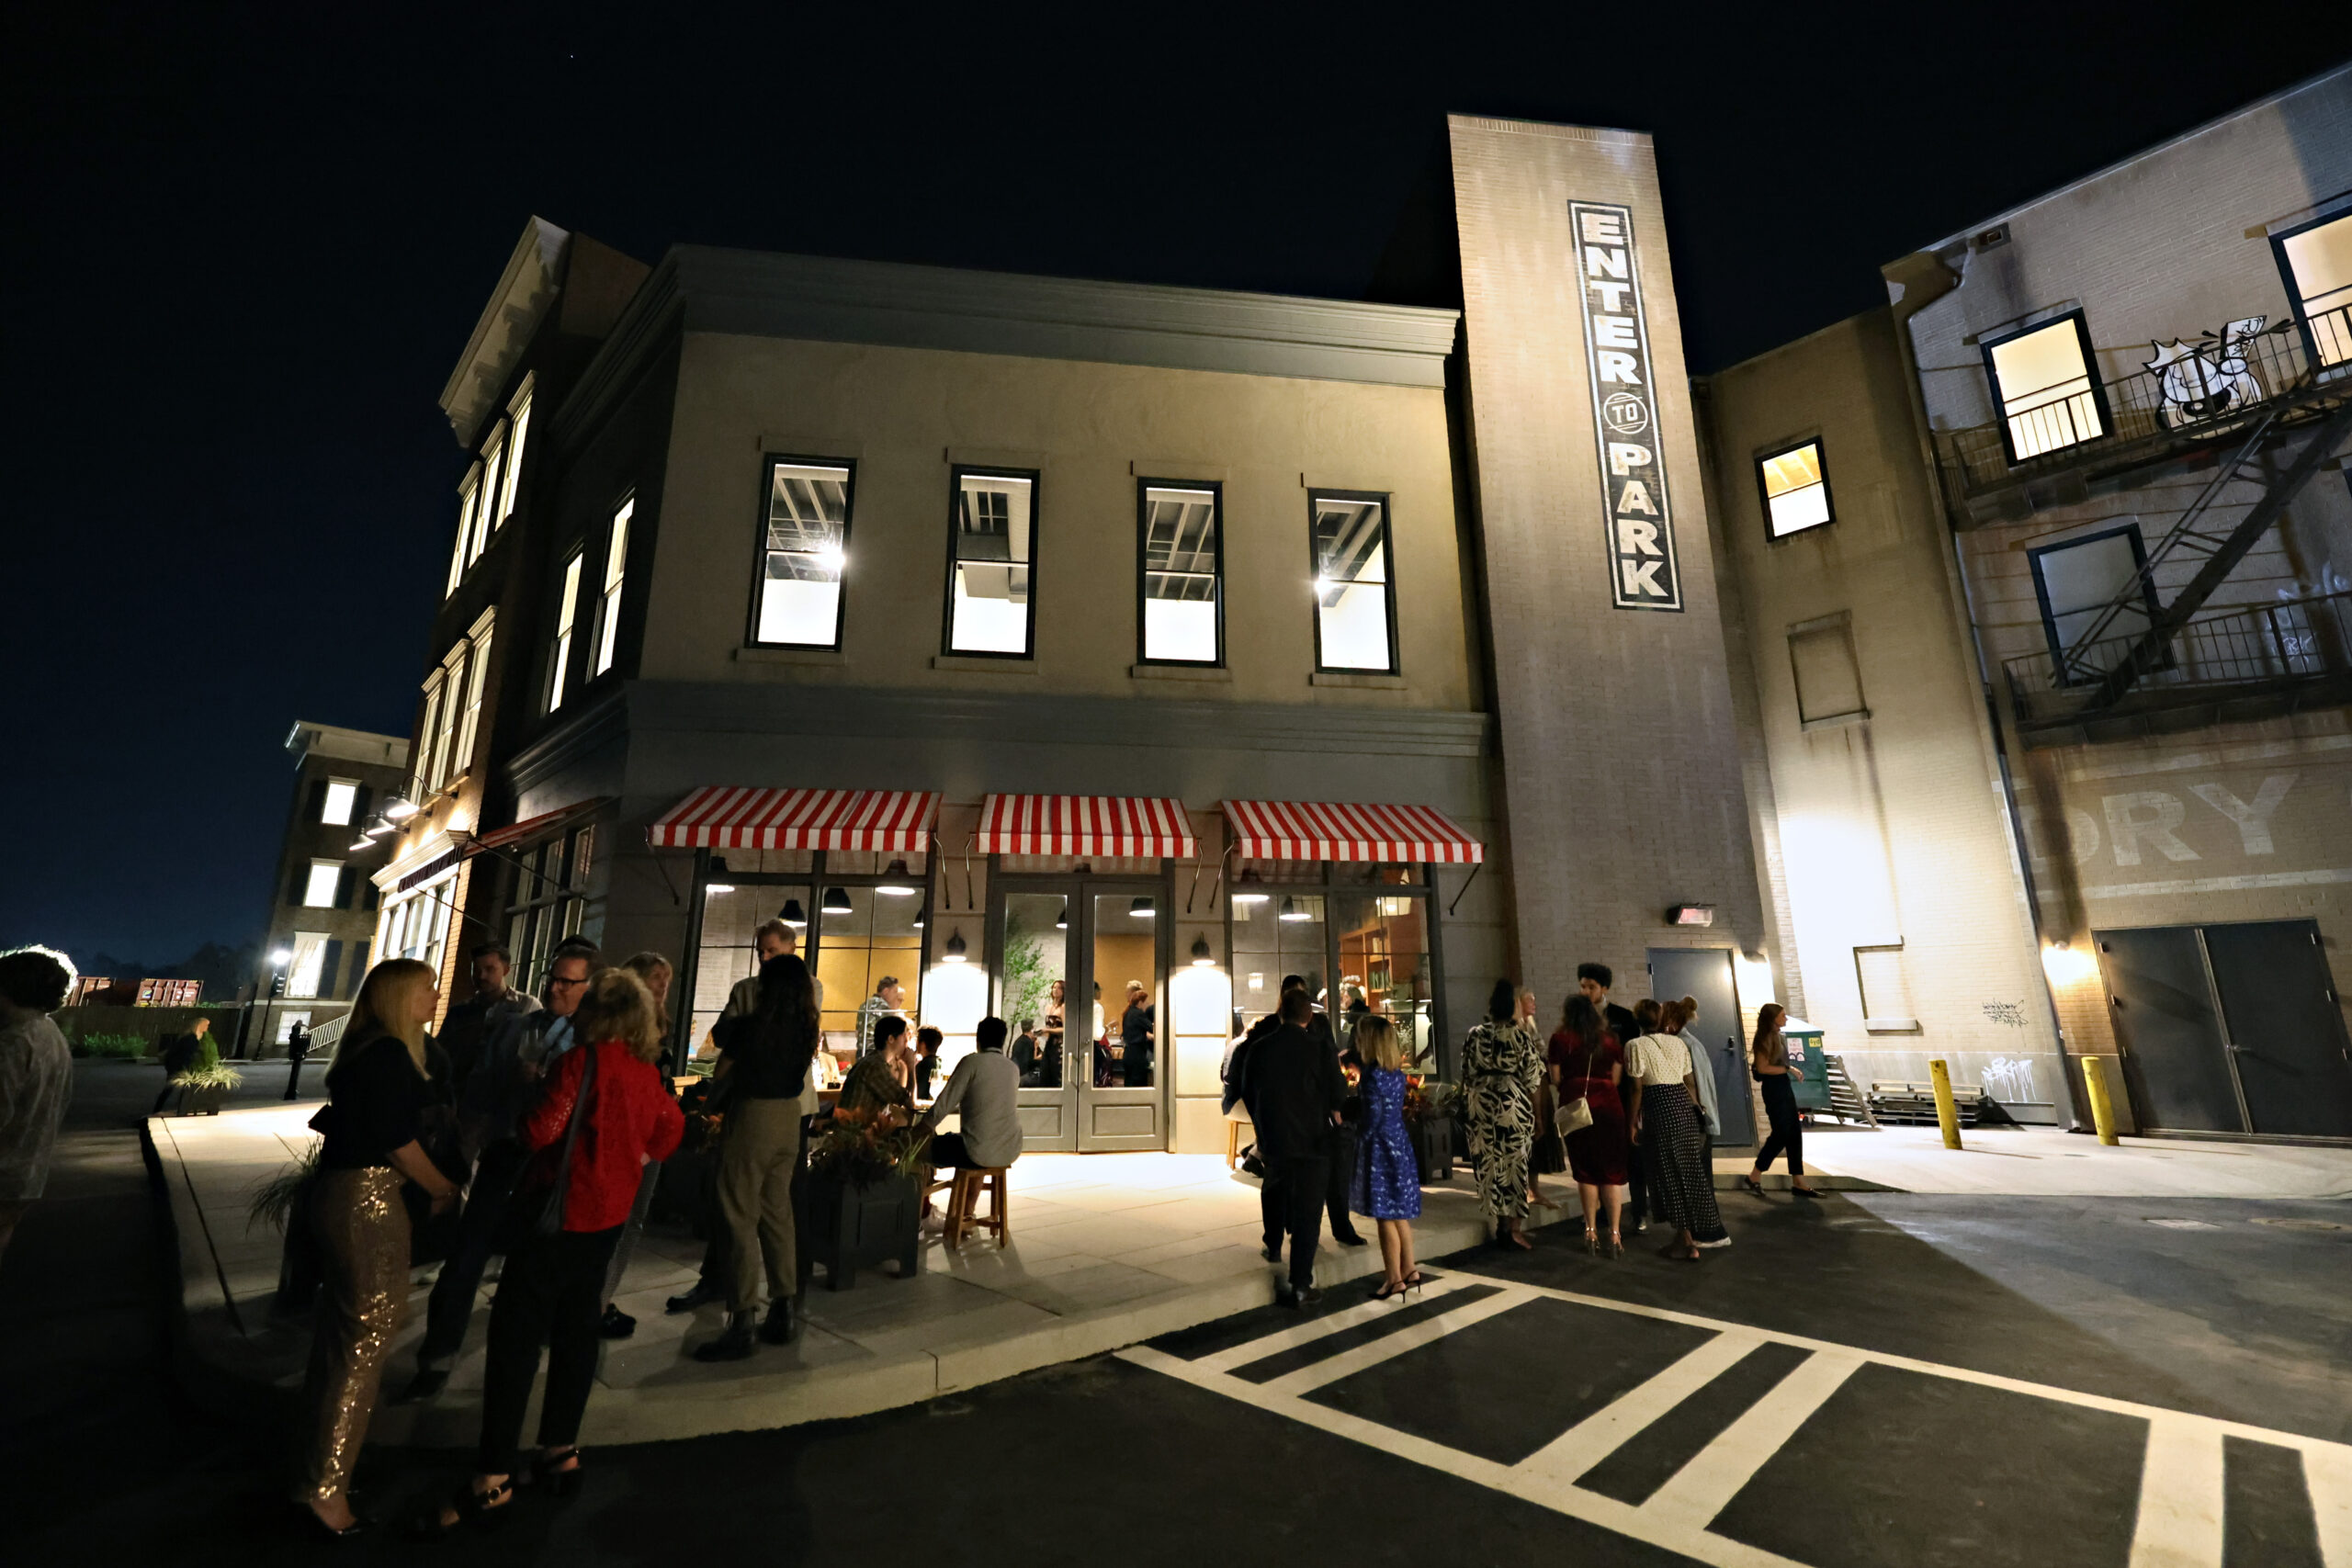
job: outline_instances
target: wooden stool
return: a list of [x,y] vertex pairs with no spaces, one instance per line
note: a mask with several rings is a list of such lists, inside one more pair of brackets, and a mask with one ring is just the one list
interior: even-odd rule
[[1233,1169],[1238,1166],[1239,1146],[1239,1131],[1241,1123],[1238,1121],[1228,1118],[1226,1122],[1227,1134],[1226,1155],[1228,1169]]
[[[969,1169],[958,1169],[954,1172],[944,1222],[944,1244],[955,1248],[974,1230],[994,1231],[1000,1248],[1009,1242],[1006,1167]],[[989,1213],[985,1219],[976,1213],[978,1200],[984,1190],[990,1195]]]

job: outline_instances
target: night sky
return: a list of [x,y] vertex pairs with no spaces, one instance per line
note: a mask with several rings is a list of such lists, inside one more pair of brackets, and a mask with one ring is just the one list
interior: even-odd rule
[[7,457],[0,630],[8,733],[0,760],[0,946],[28,941],[170,964],[204,942],[257,939],[291,785],[283,739],[296,718],[406,734],[452,530],[460,457],[435,400],[531,212],[651,261],[678,241],[1309,295],[1361,296],[1449,110],[1638,128],[1657,136],[1692,369],[1718,368],[1883,300],[1877,265],[2352,55],[2352,5],[1942,6],[1713,6],[1083,7],[1045,20],[1035,8],[770,6],[737,15],[697,6],[14,6],[0,42]]

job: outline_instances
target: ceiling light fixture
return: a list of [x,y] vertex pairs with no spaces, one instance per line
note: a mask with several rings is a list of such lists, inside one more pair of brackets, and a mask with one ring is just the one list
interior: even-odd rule
[[852,912],[852,904],[846,887],[838,886],[826,889],[820,908],[825,914],[844,914]]
[[904,859],[895,859],[889,864],[884,874],[892,879],[877,886],[876,891],[881,895],[894,897],[909,897],[917,894],[918,888],[909,884],[910,872]]
[[806,915],[798,899],[787,899],[777,916],[786,925],[797,929],[804,929],[808,923]]
[[1131,900],[1129,910],[1130,916],[1136,919],[1150,919],[1155,917],[1156,910],[1153,899],[1148,897],[1137,897]]
[[1307,921],[1313,918],[1309,912],[1299,908],[1295,899],[1285,896],[1281,904],[1278,919],[1287,922]]
[[735,886],[724,884],[710,884],[706,886],[706,895],[730,894],[736,891]]
[[1238,878],[1229,899],[1233,904],[1256,904],[1267,902],[1271,897],[1264,889],[1261,876],[1253,867],[1243,870]]

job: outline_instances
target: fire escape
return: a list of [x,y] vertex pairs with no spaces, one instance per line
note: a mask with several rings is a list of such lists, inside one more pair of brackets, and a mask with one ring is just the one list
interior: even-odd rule
[[[2106,427],[2098,436],[2015,462],[2000,424],[1938,433],[1938,457],[1958,527],[2023,519],[2043,509],[2137,488],[2165,474],[2206,474],[2193,499],[2149,545],[2138,572],[2070,638],[2064,649],[2007,660],[2003,669],[2017,730],[2027,745],[2064,744],[2352,701],[2352,592],[2341,592],[2202,614],[2212,596],[2318,472],[2341,461],[2352,438],[2352,306],[2204,346],[2201,358],[2174,360],[2104,386]],[[2158,574],[2174,581],[2191,560],[2196,568],[2167,601],[2159,602]]]

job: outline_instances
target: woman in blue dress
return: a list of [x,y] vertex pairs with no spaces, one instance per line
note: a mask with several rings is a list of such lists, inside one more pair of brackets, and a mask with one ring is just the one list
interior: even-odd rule
[[1422,1283],[1413,1255],[1412,1223],[1421,1213],[1419,1168],[1402,1114],[1408,1087],[1402,1043],[1390,1019],[1379,1014],[1365,1014],[1356,1023],[1352,1045],[1363,1064],[1360,1093],[1363,1109],[1360,1148],[1351,1183],[1351,1208],[1376,1222],[1385,1276],[1374,1299],[1385,1301]]

